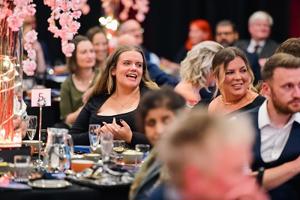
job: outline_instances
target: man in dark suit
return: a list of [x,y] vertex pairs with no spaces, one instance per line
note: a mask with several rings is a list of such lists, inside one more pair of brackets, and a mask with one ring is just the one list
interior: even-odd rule
[[278,45],[275,41],[269,39],[269,37],[271,33],[271,27],[273,24],[273,20],[271,16],[267,13],[263,11],[257,11],[252,14],[249,18],[248,23],[248,30],[250,34],[251,38],[250,40],[242,40],[236,43],[236,46],[250,53],[255,53],[259,56],[260,60],[259,61],[261,66],[263,66],[266,60],[266,58],[270,57],[275,51]]
[[[277,200],[286,199],[293,200],[300,199],[300,192],[299,188],[300,182],[300,144],[300,84],[300,59],[292,55],[283,53],[277,53],[270,58],[266,63],[262,71],[262,77],[264,82],[262,86],[263,93],[267,96],[267,100],[257,109],[251,113],[256,131],[256,138],[254,148],[254,160],[252,170],[259,171],[263,186],[268,190],[272,200]],[[265,171],[259,170],[261,166],[265,168]]]

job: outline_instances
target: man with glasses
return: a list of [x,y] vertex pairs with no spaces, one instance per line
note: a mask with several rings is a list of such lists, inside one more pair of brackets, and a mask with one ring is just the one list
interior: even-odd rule
[[216,26],[215,38],[216,42],[220,43],[222,46],[226,47],[230,46],[234,46],[234,43],[238,40],[239,36],[239,33],[237,32],[235,24],[229,20],[223,20],[219,22],[218,22]]

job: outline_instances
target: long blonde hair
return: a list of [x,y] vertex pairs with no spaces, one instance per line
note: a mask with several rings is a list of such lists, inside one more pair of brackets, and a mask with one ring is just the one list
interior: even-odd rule
[[188,53],[186,57],[181,63],[180,71],[180,75],[181,79],[191,83],[194,85],[203,86],[201,87],[206,87],[207,83],[207,78],[210,73],[212,60],[214,56],[219,50],[223,49],[223,46],[213,41],[205,41],[198,44],[191,49]]

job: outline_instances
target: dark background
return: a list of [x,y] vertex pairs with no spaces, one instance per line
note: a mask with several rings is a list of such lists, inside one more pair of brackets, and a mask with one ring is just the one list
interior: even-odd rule
[[[236,23],[241,38],[248,38],[249,36],[247,28],[248,18],[254,11],[263,10],[270,13],[274,20],[271,38],[278,42],[282,42],[287,38],[291,36],[299,36],[300,18],[299,14],[300,8],[300,0],[150,0],[150,12],[146,15],[146,19],[142,25],[145,29],[144,38],[144,45],[150,50],[163,57],[172,58],[184,43],[186,39],[188,31],[188,25],[191,20],[198,18],[202,18],[207,19],[213,28],[218,21],[224,19],[229,19]],[[39,39],[45,43],[48,49],[52,65],[62,63],[65,61],[60,49],[60,40],[53,38],[52,34],[47,30],[48,26],[47,19],[50,15],[50,9],[43,5],[43,0],[35,0],[37,7],[37,30],[39,34]],[[88,28],[99,24],[97,19],[103,15],[100,0],[88,0],[91,9],[90,13],[79,20],[81,23],[80,34],[84,34]]]

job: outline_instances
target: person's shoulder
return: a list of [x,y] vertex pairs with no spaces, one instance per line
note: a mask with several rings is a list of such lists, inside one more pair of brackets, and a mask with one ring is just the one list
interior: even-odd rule
[[241,39],[243,40],[239,40],[235,42],[234,46],[239,48],[243,49],[247,48],[248,44],[249,46],[250,40],[246,39]]
[[72,85],[72,77],[70,74],[63,82],[61,85],[61,88],[69,87],[70,85],[71,83]]
[[166,199],[166,194],[165,189],[166,191],[165,187],[167,187],[163,184],[160,185],[153,190],[148,199],[151,200],[162,200]]
[[268,39],[266,42],[266,44],[274,46],[278,46],[278,43],[275,41],[271,39]]
[[254,99],[253,103],[254,103],[258,106],[262,105],[263,103],[266,99],[264,96],[260,95],[259,95]]
[[220,97],[221,99],[220,95],[218,96],[211,101],[208,106],[208,112],[210,113],[214,113],[216,112],[218,107],[219,107],[220,101]]

